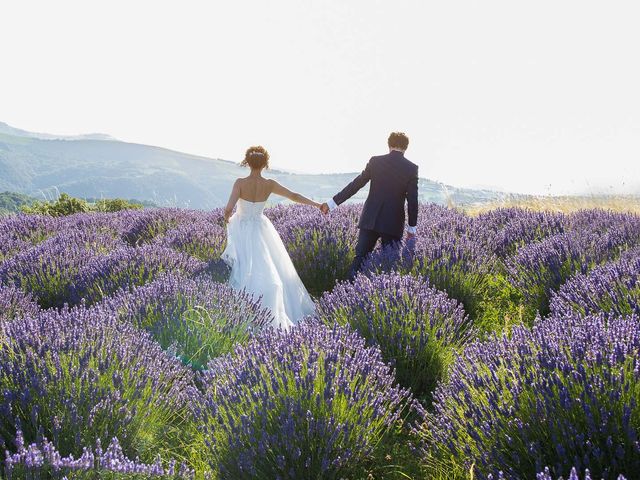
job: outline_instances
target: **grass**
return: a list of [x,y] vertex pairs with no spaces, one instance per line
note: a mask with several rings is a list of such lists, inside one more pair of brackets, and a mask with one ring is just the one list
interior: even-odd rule
[[470,215],[475,215],[499,208],[506,208],[515,207],[541,211],[548,211],[568,213],[580,210],[597,208],[611,211],[640,214],[640,195],[595,195],[573,196],[519,196],[508,196],[498,201],[469,205],[460,208]]

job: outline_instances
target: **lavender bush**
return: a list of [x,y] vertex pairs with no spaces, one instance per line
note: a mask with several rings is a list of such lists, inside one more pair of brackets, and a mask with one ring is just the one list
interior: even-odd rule
[[627,238],[633,238],[637,241],[640,234],[640,216],[634,214],[617,212],[600,209],[589,209],[575,212],[566,216],[566,230],[570,231],[605,235],[613,231],[624,231]]
[[74,298],[76,303],[84,298],[88,304],[95,303],[104,297],[114,293],[120,289],[129,289],[133,287],[146,284],[164,272],[174,272],[186,275],[194,275],[204,270],[206,266],[204,262],[169,248],[157,245],[145,245],[138,247],[121,247],[107,255],[89,259],[79,272],[75,283]]
[[63,232],[70,229],[77,230],[91,231],[95,233],[101,233],[110,234],[116,236],[122,236],[126,230],[130,227],[129,219],[126,212],[120,212],[116,214],[92,212],[90,213],[79,213],[60,217],[55,219],[56,232]]
[[423,278],[434,287],[447,293],[448,296],[462,303],[465,310],[479,327],[490,329],[493,327],[483,325],[483,303],[487,295],[489,275],[495,267],[495,257],[486,251],[481,242],[465,235],[459,236],[447,233],[441,233],[436,236],[426,237],[418,237],[416,241],[405,242],[399,247],[393,246],[378,250],[372,253],[365,262],[362,270],[368,275],[385,272],[396,272]]
[[469,233],[474,225],[474,220],[470,217],[454,209],[445,207],[430,203],[431,204],[421,204],[419,207],[419,215],[417,227],[417,236],[423,238],[436,238],[443,235],[448,236],[462,236]]
[[498,325],[501,317],[505,319],[504,326],[525,322],[530,324],[538,313],[548,314],[550,296],[574,274],[588,271],[596,265],[616,257],[621,253],[637,244],[640,237],[640,217],[596,210],[583,211],[568,215],[545,212],[535,212],[518,209],[500,209],[475,217],[471,235],[481,241],[500,258],[493,273],[489,278],[482,310],[484,323]]
[[564,232],[566,219],[566,215],[559,213],[534,211],[515,208],[500,208],[479,214],[474,220],[473,234],[485,239],[488,248],[501,258],[505,258],[515,253],[522,246],[538,242],[550,236]]
[[627,248],[626,237],[618,236],[616,232],[610,236],[604,237],[593,233],[581,234],[573,232],[555,235],[537,243],[531,244],[521,248],[515,255],[508,260],[506,267],[511,282],[518,287],[523,294],[525,302],[529,305],[534,315],[536,311],[545,316],[549,311],[549,303],[552,293],[557,290],[571,277],[576,274],[584,274],[597,265],[617,256],[621,248]]
[[128,221],[128,227],[123,233],[123,238],[131,245],[135,246],[150,242],[157,238],[162,236],[171,230],[181,225],[190,225],[195,226],[203,223],[211,223],[222,225],[222,214],[220,209],[210,212],[204,212],[193,210],[189,210],[174,208],[163,208],[159,209],[129,210],[121,213]]
[[204,261],[214,261],[219,259],[226,245],[226,234],[225,230],[221,225],[207,221],[203,221],[192,224],[183,224],[169,231],[164,235],[155,239],[154,243],[172,248]]
[[331,328],[318,323],[302,323],[288,332],[274,331],[237,348],[234,354],[213,360],[201,378],[205,391],[205,399],[200,411],[200,418],[210,451],[210,465],[224,479],[280,478],[285,479],[314,478],[337,479],[355,471],[389,433],[409,398],[408,391],[395,387],[392,371],[382,361],[379,350],[366,347],[364,340],[355,333],[343,327],[335,326]]
[[111,235],[74,230],[58,234],[10,258],[0,264],[0,283],[7,285],[13,285],[31,294],[43,308],[58,307],[73,301],[72,296],[74,285],[77,280],[80,269],[100,255],[110,251],[122,245],[121,241]]
[[188,417],[193,387],[193,374],[175,358],[171,358],[150,338],[149,334],[119,320],[112,313],[73,307],[59,311],[48,310],[35,317],[18,319],[0,324],[0,452],[16,444],[16,431],[21,430],[27,443],[37,442],[44,437],[49,438],[61,455],[82,455],[83,447],[99,439],[106,445],[114,435],[118,438],[126,455],[130,458],[140,457],[145,461],[152,461],[159,452],[166,459],[185,450],[190,432],[185,421]]
[[325,294],[319,302],[318,314],[328,325],[337,322],[342,325],[348,324],[356,330],[370,343],[380,348],[383,359],[394,367],[400,384],[411,389],[418,398],[428,401],[437,382],[442,379],[446,370],[454,355],[471,336],[470,321],[457,301],[451,299],[443,292],[434,289],[421,279],[392,273],[388,274],[374,275],[370,278],[359,274],[353,283],[341,283],[330,293]]
[[259,332],[272,323],[272,313],[261,308],[258,302],[244,292],[238,292],[225,285],[214,282],[206,278],[189,279],[175,274],[166,274],[150,283],[105,299],[98,307],[107,311],[114,312],[122,319],[132,323],[139,328],[147,329],[164,349],[172,347],[182,360],[195,368],[200,369],[212,358],[231,352],[235,344],[246,342],[250,336]]
[[27,241],[22,239],[15,236],[6,236],[0,237],[0,263],[10,258],[14,255],[31,247],[33,245]]
[[26,316],[32,316],[37,314],[40,309],[36,302],[32,298],[31,294],[25,293],[17,288],[12,286],[6,286],[0,285],[0,322],[7,321]]
[[594,269],[587,274],[578,274],[565,283],[552,298],[550,308],[553,315],[568,315],[575,312],[585,315],[601,312],[607,312],[617,316],[635,314],[640,316],[640,249],[635,249],[622,256],[619,260],[605,264]]
[[57,232],[56,227],[56,222],[51,217],[44,215],[30,215],[18,214],[0,218],[0,259],[9,257],[14,250],[14,246],[19,244],[31,246],[40,243]]
[[355,254],[355,246],[357,238],[357,220],[360,210],[360,206],[342,206],[328,216],[324,216],[316,210],[302,206],[279,206],[268,210],[266,214],[271,218],[283,241],[301,279],[310,293],[315,296],[320,296],[323,292],[331,290],[337,281],[346,279],[350,266]]
[[612,319],[604,315],[585,317],[574,315],[539,321],[532,330],[517,326],[510,335],[472,344],[452,366],[448,380],[435,391],[435,417],[421,430],[429,439],[425,454],[431,461],[457,459],[469,467],[473,462],[478,478],[484,478],[501,470],[509,478],[533,478],[548,465],[550,476],[566,474],[574,466],[578,469],[588,468],[596,476],[611,479],[620,474],[633,478],[640,469],[640,408],[636,400],[640,390],[638,355],[640,344],[640,325],[637,317]]

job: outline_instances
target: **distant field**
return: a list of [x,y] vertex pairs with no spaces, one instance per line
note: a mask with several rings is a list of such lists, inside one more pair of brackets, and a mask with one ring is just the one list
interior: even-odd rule
[[596,208],[618,212],[624,212],[640,214],[640,195],[627,195],[613,196],[604,195],[602,196],[542,196],[520,197],[511,197],[498,201],[476,204],[462,207],[462,210],[471,215],[474,215],[498,208],[503,208],[516,207],[539,211],[551,211],[568,213],[580,210]]

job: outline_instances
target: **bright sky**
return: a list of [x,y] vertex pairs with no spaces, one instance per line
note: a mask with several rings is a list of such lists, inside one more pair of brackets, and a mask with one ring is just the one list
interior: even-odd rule
[[421,176],[459,186],[485,186],[530,193],[558,193],[600,190],[640,193],[640,2],[632,1],[550,0],[522,1],[292,0],[166,1],[19,0],[0,5],[0,120],[27,130],[59,134],[104,132],[126,141],[163,146],[185,152],[239,161],[248,145],[262,144],[269,149],[274,166],[303,173],[360,171],[371,155],[384,153],[389,131],[406,131],[411,141],[406,157],[419,164]]

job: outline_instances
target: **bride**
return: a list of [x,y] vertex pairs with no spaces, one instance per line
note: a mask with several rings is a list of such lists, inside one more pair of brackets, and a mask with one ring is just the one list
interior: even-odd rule
[[[274,327],[289,328],[305,316],[313,313],[315,308],[314,303],[299,277],[280,237],[270,221],[263,213],[267,201],[271,194],[281,195],[295,202],[313,206],[320,209],[322,205],[296,193],[292,192],[273,180],[262,178],[262,171],[268,167],[269,154],[261,145],[248,148],[241,166],[250,166],[251,171],[248,177],[236,179],[224,213],[227,224],[227,246],[221,257],[231,267],[230,285],[237,290],[243,289],[261,299],[262,306],[269,308],[274,316]],[[232,212],[237,203],[237,211],[232,217]]]

